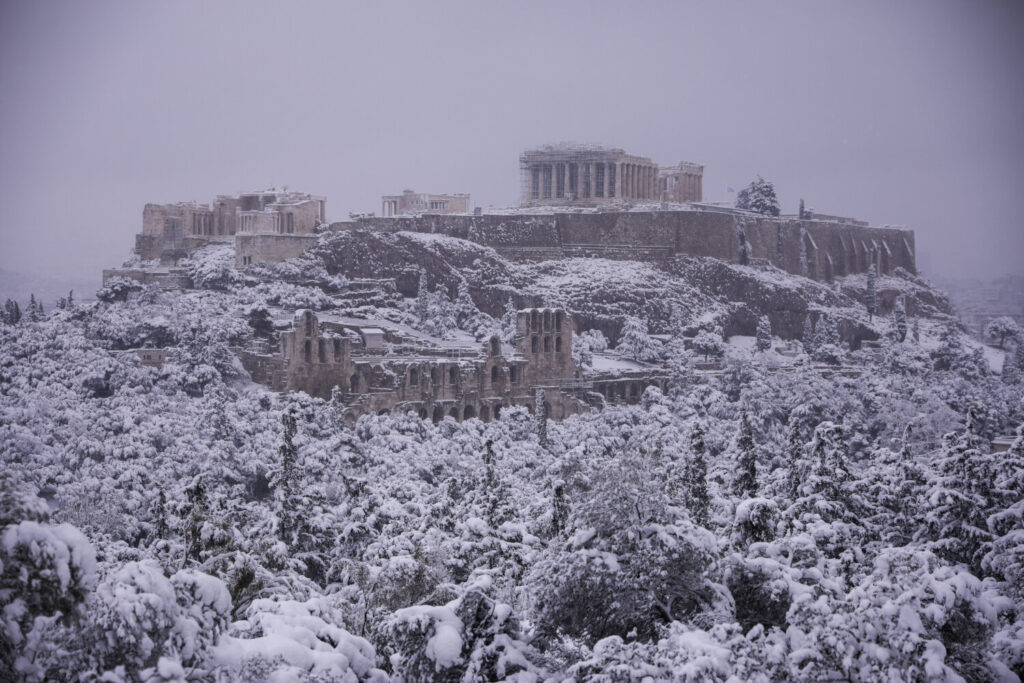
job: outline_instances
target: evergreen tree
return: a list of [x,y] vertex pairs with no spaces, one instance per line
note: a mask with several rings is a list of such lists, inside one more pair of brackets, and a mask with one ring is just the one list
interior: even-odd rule
[[272,339],[274,335],[274,328],[272,319],[268,310],[265,306],[259,305],[252,307],[249,311],[247,317],[248,324],[253,331],[253,335],[258,338],[268,339]]
[[984,335],[985,339],[994,342],[998,349],[1003,349],[1007,339],[1013,339],[1018,340],[1022,338],[1022,333],[1021,329],[1013,319],[1007,316],[1003,316],[994,319],[987,324],[984,329]]
[[552,535],[557,537],[566,530],[568,521],[569,507],[565,492],[565,486],[563,481],[559,480],[554,483],[553,489],[552,508]]
[[1011,385],[1019,384],[1021,380],[1021,367],[1017,364],[1021,358],[1021,347],[1024,346],[1024,341],[1020,341],[1016,344],[1012,354],[1009,349],[1004,353],[1003,365],[1001,373],[1001,379],[1004,384]]
[[535,416],[538,440],[541,446],[545,448],[548,446],[547,423],[548,417],[545,399],[545,393],[543,389],[537,389],[535,399]]
[[297,449],[294,443],[294,439],[297,429],[295,410],[294,406],[289,406],[282,415],[282,445],[280,446],[281,468],[278,481],[279,497],[281,508],[279,531],[279,535],[282,541],[290,547],[294,544],[296,529],[296,511],[295,506],[297,491],[297,476],[296,465]]
[[770,321],[766,315],[762,315],[759,319],[756,331],[756,347],[758,351],[763,352],[771,349],[772,339],[772,331]]
[[456,299],[454,305],[454,315],[457,326],[461,329],[468,330],[472,329],[468,326],[479,313],[479,312],[470,295],[468,281],[464,278],[459,281]]
[[507,344],[514,344],[517,332],[517,311],[511,297],[509,297],[506,302],[503,315],[501,321],[501,333],[502,341]]
[[690,355],[685,346],[684,338],[680,336],[673,339],[666,345],[666,355],[669,374],[668,387],[670,398],[676,399],[681,396],[690,378]]
[[895,300],[892,316],[892,334],[895,340],[902,343],[906,339],[907,333],[907,322],[904,298],[901,296]]
[[939,346],[931,353],[936,365],[936,369],[943,370],[950,370],[962,365],[967,354],[962,342],[959,327],[955,319],[951,318],[948,322],[946,327],[939,337]]
[[40,312],[37,307],[37,301],[33,293],[31,293],[29,302],[26,309],[27,318],[29,322],[37,322],[41,320]]
[[707,487],[707,471],[706,450],[704,438],[705,433],[703,428],[699,422],[694,424],[690,434],[690,459],[685,471],[684,486],[684,492],[686,499],[686,504],[693,518],[694,522],[702,526],[707,526],[709,522],[709,515],[710,499]]
[[186,561],[191,560],[198,563],[202,561],[203,539],[203,528],[209,516],[209,507],[206,489],[201,474],[193,480],[192,485],[185,490],[189,504],[189,511],[184,534]]
[[864,301],[866,309],[869,314],[869,320],[873,320],[873,316],[877,311],[878,302],[877,297],[877,273],[874,262],[869,267],[867,273],[867,281]]
[[773,184],[759,176],[754,180],[737,194],[736,207],[765,215],[777,216],[781,213]]
[[424,323],[429,318],[430,301],[429,292],[427,286],[426,271],[421,268],[419,274],[417,294],[414,309],[419,322]]
[[816,342],[815,325],[809,312],[805,317],[802,336],[802,345],[805,353],[812,356],[816,348]]
[[21,320],[22,314],[18,302],[12,299],[7,299],[4,306],[3,315],[3,321],[9,325],[16,325]]
[[617,349],[621,355],[631,358],[636,361],[653,361],[659,359],[661,355],[661,349],[659,343],[648,335],[646,321],[630,315],[626,320]]
[[744,409],[741,413],[740,426],[736,444],[738,454],[737,475],[733,483],[734,494],[742,498],[750,498],[756,496],[758,488],[756,457],[756,449],[753,439],[752,430],[747,413]]
[[800,422],[796,415],[791,415],[788,422],[786,447],[787,493],[790,499],[796,498],[800,486],[803,481],[805,473],[804,444],[800,427]]

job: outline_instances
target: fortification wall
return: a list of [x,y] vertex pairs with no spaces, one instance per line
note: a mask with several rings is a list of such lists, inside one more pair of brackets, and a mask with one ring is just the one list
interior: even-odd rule
[[469,240],[491,247],[507,258],[537,260],[582,256],[651,261],[667,260],[676,255],[706,256],[732,262],[741,260],[741,250],[750,258],[763,259],[784,270],[819,280],[866,271],[872,261],[880,273],[891,273],[897,266],[916,273],[913,231],[888,228],[869,228],[854,223],[755,216],[728,211],[669,211],[581,213],[558,213],[547,215],[428,215],[394,218],[368,218],[355,222],[333,224],[332,229],[366,228],[388,232],[403,231],[438,233]]
[[236,267],[240,268],[260,262],[275,263],[299,256],[316,242],[316,235],[260,234],[235,234],[235,249]]

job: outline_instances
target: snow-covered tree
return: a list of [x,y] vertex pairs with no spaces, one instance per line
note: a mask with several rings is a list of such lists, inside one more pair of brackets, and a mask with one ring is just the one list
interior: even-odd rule
[[733,491],[739,498],[751,498],[757,495],[758,487],[758,479],[756,449],[753,439],[752,428],[746,411],[741,411],[739,432],[736,439],[736,451],[737,455],[735,475],[733,482]]
[[756,331],[756,347],[758,351],[763,352],[771,349],[772,339],[772,331],[770,321],[766,315],[762,315],[759,319]]
[[625,321],[617,349],[620,354],[633,360],[646,362],[658,360],[661,356],[661,344],[648,335],[646,320],[632,316],[628,316]]
[[816,348],[816,338],[814,322],[810,314],[805,315],[802,335],[801,340],[804,352],[811,356]]
[[877,273],[874,262],[869,267],[866,276],[866,285],[864,302],[866,310],[869,314],[869,319],[873,319],[878,309],[877,286]]
[[695,352],[705,357],[705,363],[711,357],[719,357],[724,353],[725,349],[724,341],[719,333],[706,330],[701,330],[694,339],[693,346]]
[[517,310],[510,296],[506,301],[501,321],[501,337],[503,342],[510,345],[515,343],[517,331]]
[[890,336],[896,341],[901,343],[906,339],[907,333],[907,320],[904,300],[902,296],[896,298],[891,316],[891,324]]
[[766,215],[779,216],[780,209],[773,184],[759,176],[737,194],[736,208],[743,209]]
[[8,298],[4,305],[2,321],[8,325],[16,325],[21,320],[22,314],[20,307],[17,301]]
[[999,349],[1003,349],[1007,339],[1024,340],[1020,326],[1011,318],[1007,316],[1002,316],[994,319],[987,324],[984,329],[984,334],[985,338],[995,344]]
[[538,441],[542,447],[548,447],[548,432],[547,428],[548,416],[547,404],[545,398],[545,393],[543,389],[537,389],[535,397],[535,412],[536,430]]
[[695,422],[690,432],[689,439],[689,460],[686,465],[684,476],[684,488],[685,502],[695,523],[702,526],[707,526],[709,521],[709,511],[710,499],[707,486],[707,470],[705,436],[704,430],[699,422]]

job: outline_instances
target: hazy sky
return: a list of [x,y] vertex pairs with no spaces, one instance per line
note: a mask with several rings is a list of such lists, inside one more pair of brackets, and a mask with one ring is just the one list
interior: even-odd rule
[[784,212],[795,212],[800,197],[819,212],[856,216],[878,224],[903,224],[916,230],[920,264],[926,272],[981,275],[1024,271],[1024,82],[1024,2],[889,2],[405,2],[35,2],[12,0],[0,4],[0,269],[79,278],[119,263],[129,254],[145,202],[208,201],[216,194],[277,185],[326,195],[329,219],[344,219],[350,212],[379,211],[379,197],[410,188],[425,192],[470,192],[475,205],[509,206],[517,200],[519,151],[548,142],[575,141],[613,145],[668,165],[684,159],[705,164],[705,199],[723,201],[759,173],[775,183]]

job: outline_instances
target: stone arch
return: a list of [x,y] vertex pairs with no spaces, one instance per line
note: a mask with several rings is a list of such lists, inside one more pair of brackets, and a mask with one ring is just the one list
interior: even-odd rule
[[390,414],[390,410],[386,408],[382,408],[384,409],[379,410],[377,414],[380,416],[386,415]]
[[563,312],[560,310],[555,313],[555,330],[561,331],[563,326],[564,316]]
[[562,350],[562,337],[563,336],[559,335],[555,337],[555,351],[557,352],[561,352]]
[[409,367],[409,386],[418,386],[419,380],[419,373],[417,367]]
[[539,339],[537,335],[533,335],[531,339],[531,352],[536,354],[539,350]]
[[490,375],[491,379],[491,384],[493,385],[498,383],[499,377],[499,369],[497,365],[491,366],[491,371]]
[[482,405],[480,409],[480,413],[479,418],[481,421],[488,422],[490,421],[490,408],[486,405]]
[[476,417],[476,411],[472,405],[466,405],[463,410],[463,420],[467,420]]
[[306,339],[304,343],[304,362],[308,364],[312,362],[312,347],[311,340]]
[[551,350],[551,337],[548,335],[544,335],[544,352],[549,353]]
[[455,366],[451,366],[449,369],[449,383],[453,385],[457,384],[458,378],[458,368]]
[[502,407],[502,405],[497,403],[494,407],[494,419],[497,420],[499,419]]
[[437,365],[432,365],[430,371],[431,383],[434,385],[441,385],[441,370]]
[[540,312],[535,309],[531,313],[531,328],[536,329],[540,327]]
[[501,348],[500,341],[498,337],[495,336],[491,338],[490,342],[491,356],[501,356]]
[[543,328],[546,332],[551,329],[552,322],[552,318],[551,311],[546,309],[543,314]]
[[460,415],[458,406],[452,406],[449,411],[449,415],[457,421],[460,419]]
[[444,412],[442,406],[435,406],[433,410],[432,417],[432,422],[435,424],[439,423],[444,417]]
[[358,373],[354,373],[350,379],[350,393],[358,393],[360,390],[360,376]]
[[418,412],[418,415],[420,419],[426,419],[428,416],[428,412],[425,407],[421,407]]

